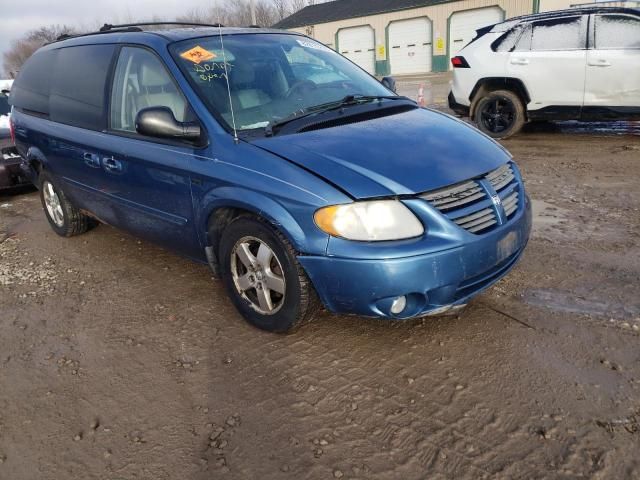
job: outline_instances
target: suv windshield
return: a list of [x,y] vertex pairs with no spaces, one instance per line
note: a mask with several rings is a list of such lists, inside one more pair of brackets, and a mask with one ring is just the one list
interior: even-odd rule
[[217,117],[231,127],[232,119],[227,88],[227,74],[236,126],[239,131],[262,128],[315,106],[339,102],[349,95],[372,97],[393,95],[390,91],[365,72],[326,46],[306,37],[288,34],[240,34],[223,36],[224,52],[221,47],[221,36],[206,37],[179,42],[171,46],[170,50],[176,62],[191,81],[198,93]]

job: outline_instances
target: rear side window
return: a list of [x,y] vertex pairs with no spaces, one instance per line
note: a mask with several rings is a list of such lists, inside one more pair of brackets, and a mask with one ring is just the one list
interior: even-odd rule
[[157,56],[146,49],[135,47],[123,47],[120,54],[114,76],[111,103],[110,128],[131,133],[136,133],[135,120],[138,112],[144,108],[162,106],[170,108],[177,120],[183,122],[188,118],[189,112],[187,103],[163,64]]
[[68,47],[59,50],[51,83],[50,102],[50,118],[55,121],[83,128],[100,131],[106,129],[106,110],[105,106],[107,78],[115,49],[114,45],[85,45],[87,46]]
[[577,17],[559,18],[546,20],[532,23],[531,50],[536,51],[570,50],[585,49],[587,36],[587,22],[586,17],[581,16]]
[[51,84],[51,76],[55,65],[57,54],[56,49],[37,52],[28,59],[23,66],[11,90],[10,103],[18,108],[23,109],[29,112],[49,116],[49,95]]
[[640,19],[624,15],[597,15],[595,18],[595,48],[600,49],[640,49]]

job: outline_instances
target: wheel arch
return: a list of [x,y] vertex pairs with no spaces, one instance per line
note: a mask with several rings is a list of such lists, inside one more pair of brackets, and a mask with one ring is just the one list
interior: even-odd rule
[[296,251],[306,253],[312,251],[308,236],[304,233],[304,229],[285,207],[273,199],[265,195],[245,188],[227,186],[217,188],[208,193],[203,200],[199,218],[199,228],[206,248],[210,249],[217,259],[219,241],[225,227],[234,219],[243,214],[252,214],[262,218],[287,238]]
[[31,146],[27,151],[25,157],[28,166],[31,172],[33,185],[39,186],[39,178],[42,171],[47,166],[48,162],[46,157],[42,151],[36,147]]
[[479,80],[474,87],[469,97],[471,107],[470,108],[470,117],[473,118],[478,100],[486,93],[497,90],[509,90],[514,92],[520,99],[523,103],[526,112],[528,103],[529,104],[531,99],[528,91],[522,80],[509,77],[487,77]]

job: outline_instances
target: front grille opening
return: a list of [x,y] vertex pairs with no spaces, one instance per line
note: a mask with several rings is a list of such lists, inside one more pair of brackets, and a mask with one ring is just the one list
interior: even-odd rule
[[477,234],[486,233],[498,225],[498,216],[492,200],[483,185],[482,181],[487,182],[500,197],[505,216],[509,219],[513,217],[518,209],[520,196],[519,187],[512,164],[508,163],[479,178],[465,181],[454,185],[426,193],[420,197],[428,202],[460,227],[471,233]]

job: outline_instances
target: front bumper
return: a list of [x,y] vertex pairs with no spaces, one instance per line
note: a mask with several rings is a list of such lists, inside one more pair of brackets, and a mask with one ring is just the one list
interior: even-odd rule
[[[524,207],[511,221],[488,233],[479,235],[457,247],[422,255],[401,258],[368,260],[317,256],[301,256],[299,259],[313,283],[319,296],[327,308],[332,312],[401,319],[426,315],[445,310],[450,307],[465,304],[468,300],[496,282],[509,272],[520,258],[528,240],[531,228],[531,207],[529,199],[525,197]],[[408,306],[396,316],[390,312],[392,301],[399,296],[406,296]]]

